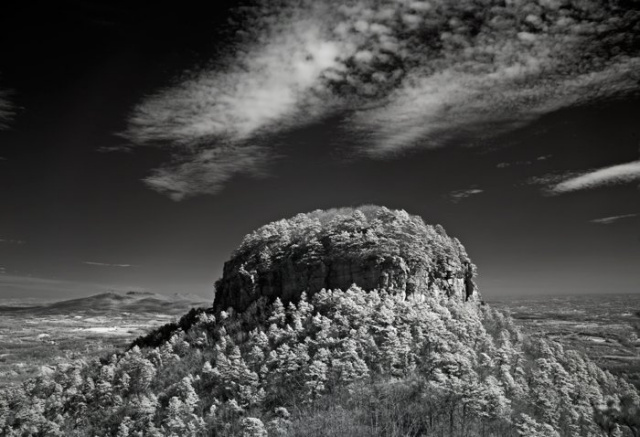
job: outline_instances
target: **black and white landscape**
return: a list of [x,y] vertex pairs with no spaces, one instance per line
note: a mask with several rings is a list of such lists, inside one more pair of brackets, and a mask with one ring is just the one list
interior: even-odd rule
[[640,5],[637,0],[242,0],[230,2],[120,5],[97,0],[15,4],[0,13],[0,389],[0,436],[640,436]]

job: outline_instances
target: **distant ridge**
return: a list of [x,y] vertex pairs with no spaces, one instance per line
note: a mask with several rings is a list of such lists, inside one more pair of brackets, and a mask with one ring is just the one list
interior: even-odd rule
[[177,294],[167,295],[145,291],[128,291],[123,293],[113,292],[108,292],[85,297],[46,303],[41,305],[21,306],[0,306],[0,313],[25,313],[41,315],[48,315],[74,313],[88,313],[95,314],[121,312],[158,312],[174,314],[181,314],[193,307],[210,306],[209,301],[198,296]]
[[140,291],[130,290],[132,291],[127,291],[126,294],[128,296],[151,296],[155,295],[155,293],[147,291]]

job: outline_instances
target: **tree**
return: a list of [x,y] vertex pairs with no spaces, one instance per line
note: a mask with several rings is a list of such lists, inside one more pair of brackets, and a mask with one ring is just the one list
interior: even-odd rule
[[560,437],[560,435],[551,425],[538,423],[538,422],[528,415],[523,413],[521,417],[516,426],[519,434],[522,437]]
[[249,417],[242,420],[242,437],[267,437],[268,433],[262,421],[260,419]]

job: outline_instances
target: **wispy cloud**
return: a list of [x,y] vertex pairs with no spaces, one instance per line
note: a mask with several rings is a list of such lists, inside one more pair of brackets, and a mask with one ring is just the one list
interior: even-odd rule
[[13,117],[14,113],[14,108],[8,96],[9,94],[7,91],[0,89],[0,129],[6,128]]
[[[224,68],[202,71],[176,86],[162,91],[150,97],[136,108],[129,120],[130,126],[125,135],[138,145],[150,143],[169,145],[175,152],[175,160],[167,166],[156,170],[145,181],[154,189],[179,200],[188,195],[217,192],[227,180],[237,173],[260,173],[270,154],[259,142],[262,136],[306,122],[326,112],[334,99],[322,85],[321,75],[329,70],[341,67],[337,57],[345,50],[341,42],[327,39],[327,28],[318,15],[318,8],[310,5],[309,9],[292,7],[282,11],[271,11],[280,17],[265,28],[266,23],[258,23],[263,32],[254,36],[252,44],[243,44],[224,64]],[[247,31],[252,32],[252,25],[247,22]]]
[[616,165],[594,170],[567,178],[549,188],[552,193],[557,194],[587,189],[608,185],[612,185],[630,182],[640,180],[640,160],[628,163]]
[[113,146],[103,146],[96,148],[96,151],[102,153],[123,152],[129,153],[132,151],[132,147],[129,145],[117,145]]
[[128,264],[116,264],[99,262],[85,261],[84,260],[83,264],[94,266],[105,267],[111,267],[126,268],[131,267],[134,265]]
[[497,168],[506,168],[516,166],[526,166],[535,164],[540,162],[545,161],[552,157],[554,155],[541,155],[532,160],[527,160],[508,162],[501,162],[496,165]]
[[468,188],[470,189],[457,190],[449,193],[449,197],[453,203],[457,203],[464,199],[474,195],[476,195],[484,192],[484,190],[477,188]]
[[26,244],[26,242],[22,240],[16,239],[4,239],[0,238],[0,244],[8,244],[21,245]]
[[551,194],[551,188],[550,188],[563,181],[576,176],[579,174],[578,172],[565,171],[559,172],[545,174],[528,178],[523,184],[526,185],[535,185],[544,186],[547,192]]
[[261,172],[273,152],[264,139],[269,135],[310,122],[339,110],[345,114],[345,127],[360,138],[359,149],[368,156],[385,157],[414,146],[435,147],[460,134],[490,130],[494,133],[519,126],[555,109],[636,89],[640,73],[640,34],[631,30],[640,13],[595,0],[568,3],[556,0],[512,2],[492,5],[469,0],[455,1],[362,0],[317,2],[309,0],[274,2],[263,0],[255,8],[244,9],[242,39],[231,44],[228,52],[211,66],[144,100],[132,111],[126,136],[135,144],[168,147],[174,152],[174,161],[155,171],[146,181],[151,187],[178,200],[191,195],[217,192],[235,174]]
[[608,225],[623,219],[630,218],[639,217],[640,215],[640,214],[636,213],[631,213],[633,214],[628,214],[613,216],[606,217],[590,220],[591,223],[601,224]]

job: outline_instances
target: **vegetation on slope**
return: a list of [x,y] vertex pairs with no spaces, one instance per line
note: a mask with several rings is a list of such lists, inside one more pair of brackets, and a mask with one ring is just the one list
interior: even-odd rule
[[[137,340],[128,351],[103,360],[78,360],[58,366],[57,371],[26,382],[21,389],[0,392],[0,436],[257,436],[520,436],[638,436],[640,432],[640,396],[633,386],[601,369],[578,352],[564,350],[558,343],[524,337],[509,317],[478,303],[433,292],[430,283],[420,283],[412,293],[398,293],[393,289],[364,289],[354,285],[346,289],[320,290],[308,297],[303,289],[285,305],[280,298],[257,297],[239,311],[193,310],[178,321]],[[246,238],[233,259],[256,260],[255,269],[275,269],[289,257],[311,257],[303,263],[313,263],[313,256],[335,259],[351,257],[375,258],[378,250],[386,255],[394,250],[414,272],[424,267],[432,277],[447,276],[448,266],[456,262],[469,272],[475,271],[460,243],[402,211],[391,211],[384,208],[362,208],[357,210],[317,212],[269,225]]]
[[635,388],[603,371],[582,356],[548,341],[524,339],[510,319],[487,307],[447,300],[403,298],[383,292],[366,292],[355,287],[349,290],[324,291],[285,308],[279,301],[261,310],[266,317],[249,332],[242,327],[255,319],[255,313],[219,314],[217,318],[203,311],[187,331],[177,330],[170,340],[155,348],[139,347],[101,362],[75,362],[59,367],[55,374],[30,381],[20,390],[0,394],[0,434],[9,436],[44,435],[138,436],[273,435],[281,436],[324,435],[381,436],[394,435],[516,436],[623,435],[638,431],[640,398]]
[[458,240],[447,235],[443,227],[428,225],[418,216],[409,214],[402,210],[393,210],[373,205],[366,205],[356,208],[341,208],[301,213],[290,219],[279,220],[263,226],[246,236],[232,256],[241,258],[259,254],[260,261],[269,265],[280,262],[284,256],[306,257],[309,262],[327,255],[337,259],[354,258],[361,260],[372,258],[388,253],[405,257],[410,267],[421,265],[434,269],[445,264],[472,265],[468,255]]

